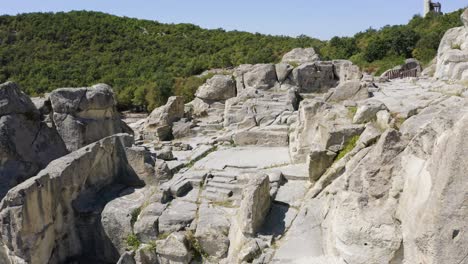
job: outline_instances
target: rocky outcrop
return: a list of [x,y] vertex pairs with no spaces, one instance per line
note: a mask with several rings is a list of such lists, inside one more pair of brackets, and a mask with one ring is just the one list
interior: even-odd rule
[[[242,65],[229,71],[213,71],[226,76],[218,76],[200,88],[196,99],[184,106],[180,99],[175,97],[148,118],[133,125],[141,135],[133,145],[129,136],[118,135],[100,140],[53,162],[38,175],[12,188],[0,206],[0,262],[15,263],[129,263],[142,264],[165,263],[344,263],[369,264],[423,263],[465,263],[468,240],[464,236],[467,225],[466,151],[468,104],[462,83],[452,84],[425,78],[380,81],[367,74],[362,80],[360,71],[348,61],[319,62]],[[217,91],[234,85],[235,77],[235,96],[225,99]]]
[[[243,196],[239,211],[234,219],[229,232],[229,238],[231,242],[228,254],[228,258],[229,263],[241,263],[242,261],[251,260],[256,257],[248,256],[252,251],[247,249],[248,248],[252,249],[249,245],[249,243],[258,231],[270,209],[271,204],[271,200],[269,192],[269,180],[268,176],[259,174],[260,175],[250,175],[250,180],[247,187],[243,192]],[[254,248],[253,251],[259,251]]]
[[281,62],[291,64],[302,64],[306,63],[315,62],[319,60],[319,56],[318,55],[313,48],[295,48],[289,52],[284,55]]
[[353,124],[349,118],[349,110],[345,107],[341,105],[333,105],[317,99],[307,99],[302,102],[299,109],[298,120],[293,131],[290,134],[290,145],[289,145],[291,156],[295,162],[300,163],[305,162],[308,154],[312,151],[318,151],[322,153],[329,151],[336,153],[340,152],[354,137],[360,135],[364,129],[364,125]]
[[200,86],[195,94],[195,96],[201,99],[208,101],[222,101],[236,96],[236,88],[234,80],[230,75],[216,75],[211,78],[207,80],[207,81],[204,85]]
[[299,87],[299,91],[303,93],[314,93],[325,92],[337,85],[339,80],[335,74],[333,62],[315,62],[313,63],[308,63],[302,64],[293,70],[291,74],[289,84]]
[[360,80],[354,80],[350,81],[345,81],[339,84],[334,90],[331,94],[327,101],[333,102],[337,102],[347,100],[356,101],[366,99],[369,97],[369,93],[367,87],[361,84]]
[[53,112],[53,120],[57,130],[65,143],[69,151],[74,151],[84,146],[108,136],[119,133],[132,133],[130,129],[122,121],[120,115],[116,109],[116,103],[112,89],[109,85],[99,84],[88,88],[63,88],[55,90],[50,94],[50,99]]
[[132,138],[127,135],[117,135],[100,140],[52,162],[36,176],[31,178],[11,189],[0,204],[1,214],[0,227],[3,246],[0,251],[13,263],[63,263],[69,259],[82,256],[97,260],[117,262],[119,255],[102,231],[98,217],[103,206],[112,196],[115,192],[123,187],[139,184],[139,180],[127,162],[124,147],[132,144]]
[[461,14],[461,19],[465,26],[450,29],[447,31],[442,39],[438,50],[436,70],[434,77],[439,79],[448,80],[468,80],[468,8]]
[[172,135],[172,124],[176,121],[180,120],[184,115],[184,102],[182,97],[174,96],[169,98],[167,104],[156,109],[152,111],[152,112],[145,121],[142,128],[140,128],[141,134],[144,139],[148,139],[152,140],[156,139],[161,140],[166,140],[171,139]]
[[3,198],[9,189],[33,176],[46,166],[53,160],[67,154],[67,150],[64,143],[55,129],[48,126],[46,122],[41,119],[41,115],[28,96],[25,95],[15,83],[8,82],[0,85],[0,198]]

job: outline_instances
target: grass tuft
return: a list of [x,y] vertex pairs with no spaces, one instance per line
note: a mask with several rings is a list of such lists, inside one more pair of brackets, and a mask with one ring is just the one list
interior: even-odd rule
[[344,147],[338,154],[335,160],[336,161],[340,160],[341,159],[347,154],[353,150],[356,145],[358,141],[360,136],[359,135],[355,135],[357,136],[352,137],[347,143]]

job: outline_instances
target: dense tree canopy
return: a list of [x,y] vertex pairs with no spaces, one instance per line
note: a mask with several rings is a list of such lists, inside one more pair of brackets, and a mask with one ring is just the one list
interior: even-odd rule
[[67,13],[33,13],[14,16],[0,16],[0,81],[13,80],[17,82],[31,95],[41,94],[59,87],[85,86],[103,82],[114,86],[121,107],[142,106],[151,109],[161,104],[173,92],[176,79],[199,74],[207,69],[233,66],[244,63],[277,62],[284,53],[295,47],[322,46],[321,41],[304,36],[297,38],[256,34],[234,31],[227,32],[221,29],[208,30],[189,24],[163,24],[158,22],[121,17],[95,12],[75,11]]
[[431,61],[436,55],[440,41],[446,31],[451,28],[461,26],[460,16],[463,10],[460,10],[455,12],[443,15],[430,14],[424,18],[418,15],[414,16],[407,25],[385,26],[379,30],[371,29],[358,33],[352,37],[337,37],[333,38],[324,45],[320,51],[324,59],[337,59],[348,58],[365,70],[369,72],[381,73],[387,69],[402,63],[404,59],[413,57],[418,59],[425,64]]
[[66,13],[33,13],[14,16],[0,16],[0,83],[9,80],[18,82],[26,92],[32,95],[42,94],[60,87],[74,87],[87,86],[101,82],[109,84],[114,87],[120,108],[134,107],[150,110],[164,103],[169,95],[177,94],[191,100],[194,90],[207,79],[195,76],[208,69],[229,67],[245,63],[262,63],[279,61],[282,55],[293,48],[300,47],[314,47],[324,59],[350,59],[367,71],[380,72],[401,62],[406,58],[414,56],[426,63],[434,57],[441,38],[447,29],[460,25],[460,11],[441,16],[415,17],[406,25],[396,26],[387,26],[379,30],[370,29],[359,33],[352,37],[334,37],[328,43],[302,35],[296,38],[281,36],[274,36],[235,31],[226,31],[222,29],[208,30],[189,24],[164,24],[152,21],[115,16],[97,12],[74,11]]

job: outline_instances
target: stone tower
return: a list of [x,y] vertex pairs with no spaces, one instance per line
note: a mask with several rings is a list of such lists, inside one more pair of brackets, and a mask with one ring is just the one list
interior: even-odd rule
[[423,0],[424,2],[424,18],[431,10],[431,0]]
[[433,2],[430,0],[424,0],[424,17],[427,16],[428,13],[432,12],[438,14],[442,14],[441,7],[441,6],[440,2]]

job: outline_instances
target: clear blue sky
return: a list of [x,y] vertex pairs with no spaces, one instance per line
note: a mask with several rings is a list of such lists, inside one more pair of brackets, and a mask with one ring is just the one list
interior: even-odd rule
[[[154,20],[165,23],[192,23],[205,28],[223,28],[229,30],[237,30],[270,34],[296,36],[302,34],[323,39],[328,39],[336,35],[340,36],[351,35],[371,27],[378,28],[382,26],[406,23],[415,14],[422,13],[423,5],[423,0],[286,0],[187,0],[0,0],[0,14],[14,14],[28,12],[87,10],[100,11],[117,15]],[[444,12],[449,12],[463,7],[468,6],[468,0],[439,0],[442,4]]]

